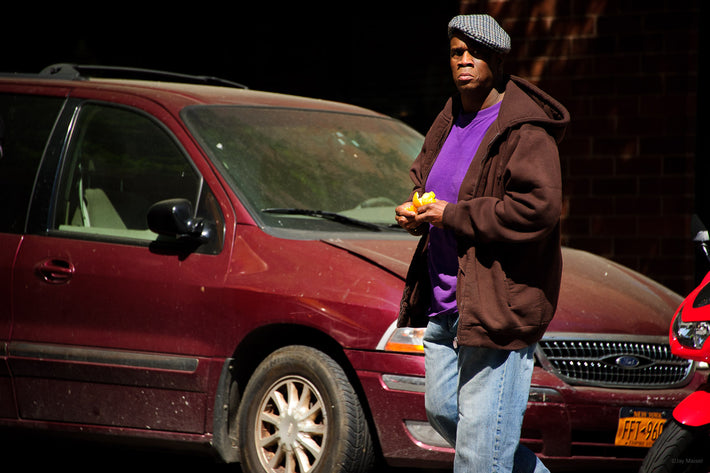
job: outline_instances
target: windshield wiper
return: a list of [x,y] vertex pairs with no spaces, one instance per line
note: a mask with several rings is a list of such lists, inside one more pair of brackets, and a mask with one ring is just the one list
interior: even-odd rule
[[265,208],[260,211],[267,213],[291,215],[302,215],[322,218],[344,224],[368,229],[374,231],[383,231],[384,227],[380,225],[348,217],[334,212],[319,210],[296,208]]

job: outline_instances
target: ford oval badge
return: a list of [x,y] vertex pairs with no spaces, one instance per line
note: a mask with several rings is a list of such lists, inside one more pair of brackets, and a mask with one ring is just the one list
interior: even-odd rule
[[617,365],[623,368],[633,368],[637,367],[640,363],[639,359],[633,356],[629,355],[618,356],[615,361]]

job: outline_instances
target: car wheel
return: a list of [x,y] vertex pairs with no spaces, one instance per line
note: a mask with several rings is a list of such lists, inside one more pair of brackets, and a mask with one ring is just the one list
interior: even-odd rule
[[238,414],[240,452],[245,471],[274,473],[363,473],[373,468],[374,452],[367,422],[359,400],[343,369],[330,357],[321,351],[305,346],[288,346],[274,352],[259,365],[246,387]]

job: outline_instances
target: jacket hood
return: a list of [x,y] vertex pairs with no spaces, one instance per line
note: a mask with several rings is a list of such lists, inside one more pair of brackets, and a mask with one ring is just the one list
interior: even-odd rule
[[[503,100],[499,116],[500,124],[503,129],[527,122],[534,123],[545,128],[559,143],[563,139],[566,128],[570,121],[570,116],[568,111],[562,104],[540,88],[524,79],[511,75],[505,90],[505,97],[512,96],[518,100]],[[526,97],[515,97],[522,95]]]
[[[502,101],[498,119],[496,123],[498,135],[502,135],[506,129],[521,125],[525,123],[532,123],[545,128],[555,139],[559,144],[564,137],[565,131],[570,122],[570,115],[565,106],[539,87],[522,78],[511,75],[505,82],[505,95]],[[453,118],[459,114],[462,108],[460,95],[456,94],[448,99],[448,103],[438,117],[444,121],[442,126],[449,127],[453,122]]]

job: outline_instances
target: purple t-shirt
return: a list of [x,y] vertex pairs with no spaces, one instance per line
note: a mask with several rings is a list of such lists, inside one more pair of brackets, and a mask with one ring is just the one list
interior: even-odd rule
[[[475,113],[459,115],[432,168],[426,182],[426,192],[434,191],[437,199],[457,203],[461,184],[485,133],[498,116],[501,102]],[[457,246],[453,231],[430,226],[429,257],[429,270],[433,291],[430,312],[430,316],[454,312],[456,311],[456,283],[458,268]]]

